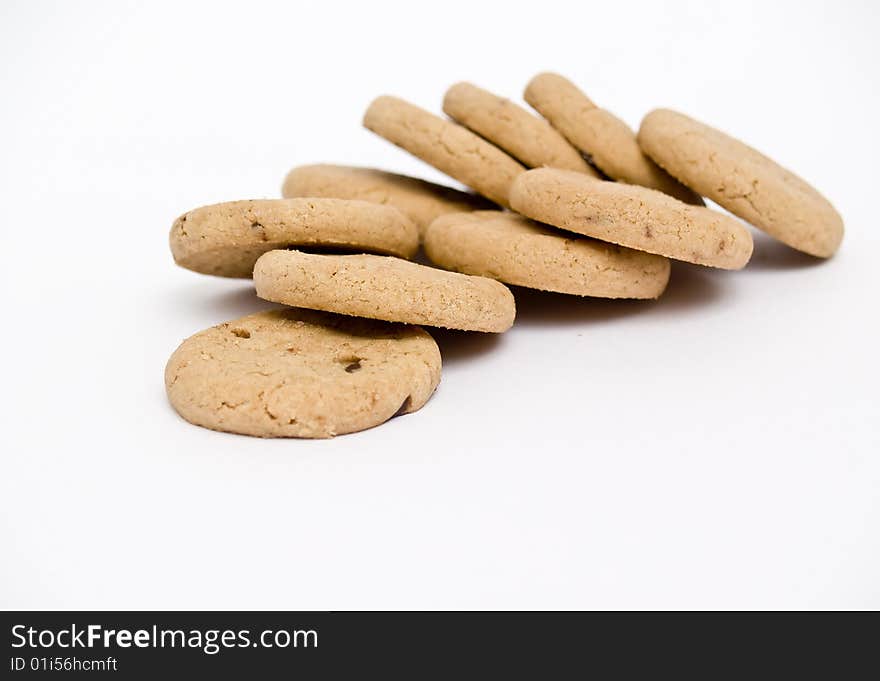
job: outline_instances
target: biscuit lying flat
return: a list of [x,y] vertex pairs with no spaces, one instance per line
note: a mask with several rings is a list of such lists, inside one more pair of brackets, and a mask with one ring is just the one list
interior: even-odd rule
[[370,255],[315,255],[292,251],[272,251],[262,256],[254,267],[254,279],[257,295],[264,299],[289,305],[381,320],[486,332],[504,332],[512,325],[515,314],[515,304],[511,292],[502,284],[491,279],[449,272],[395,258]]
[[424,331],[416,327],[342,317],[309,311],[292,309],[258,313],[202,331],[184,341],[169,359],[165,372],[166,391],[173,407],[186,421],[211,429],[263,437],[292,437],[321,438],[366,429],[384,422],[396,414],[416,411],[426,403],[440,380],[441,358],[435,341]]
[[465,273],[491,277],[507,283],[537,289],[577,295],[613,298],[656,298],[662,294],[669,280],[670,264],[666,258],[591,239],[580,238],[547,229],[528,219],[512,213],[497,211],[479,211],[441,216],[431,224],[426,234],[424,244],[428,257],[438,265]]
[[290,246],[312,246],[340,248],[410,257],[417,251],[419,242],[418,229],[412,221],[394,208],[361,201],[321,198],[304,199],[279,199],[236,201],[205,206],[186,213],[175,221],[170,232],[170,246],[176,263],[188,269],[207,274],[230,277],[250,277],[257,258],[267,251]]
[[643,187],[591,179],[583,174],[553,169],[535,169],[522,174],[514,183],[510,194],[512,207],[524,215],[560,228],[639,250],[693,263],[726,269],[740,269],[749,261],[753,246],[750,232],[735,219],[724,214],[704,207],[688,205],[660,192]]
[[656,189],[691,204],[702,205],[700,197],[665,172],[643,153],[637,142],[635,133],[622,121],[609,112],[596,106],[588,97],[566,78],[553,73],[542,73],[532,79],[525,89],[524,99],[550,122],[569,142],[589,156],[594,164],[609,177],[615,180]]
[[399,98],[382,95],[373,101],[364,115],[363,122],[365,127],[499,204],[505,206],[510,185],[513,180],[525,168],[507,154],[462,126],[434,115]]
[[670,173],[689,186],[793,248],[818,257],[830,257],[840,245],[844,230],[842,218],[828,201],[808,183],[749,146],[717,130],[676,112],[662,109],[649,113],[642,122],[638,139],[645,152]]
[[598,173],[589,165],[575,148],[545,120],[534,115],[512,102],[466,82],[454,84],[446,93],[443,103],[443,111],[452,118],[505,151],[528,167],[552,167],[582,172],[598,178]]
[[371,168],[319,164],[303,166],[292,169],[286,177],[282,189],[282,195],[287,198],[302,197],[327,197],[345,199],[357,199],[392,206],[411,218],[422,233],[434,219],[445,213],[494,208],[494,204],[483,197],[419,179]]

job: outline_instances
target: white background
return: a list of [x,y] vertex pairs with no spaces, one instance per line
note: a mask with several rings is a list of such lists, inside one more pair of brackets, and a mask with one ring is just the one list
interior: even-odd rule
[[[878,6],[872,2],[566,3],[239,3],[4,3],[0,7],[0,192],[2,196],[3,385],[0,496],[0,606],[35,608],[880,608],[880,414],[878,408],[878,257]],[[840,253],[820,263],[757,235],[752,265],[736,274],[676,264],[668,293],[657,303],[611,302],[518,292],[518,324],[503,337],[437,333],[444,358],[442,385],[424,410],[370,431],[326,441],[265,441],[207,431],[184,423],[166,403],[163,364],[180,341],[198,330],[263,307],[248,282],[213,279],[174,267],[166,232],[177,215],[199,205],[231,199],[278,196],[283,175],[294,165],[321,161],[371,165],[443,180],[441,175],[360,127],[360,117],[373,96],[391,92],[438,112],[444,89],[464,78],[517,100],[532,74],[558,69],[635,127],[649,108],[669,105],[739,136],[798,172],[826,193],[844,216],[847,232]]]

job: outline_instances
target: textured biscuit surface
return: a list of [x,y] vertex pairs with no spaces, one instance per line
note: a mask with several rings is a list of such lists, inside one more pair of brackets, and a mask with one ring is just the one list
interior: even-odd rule
[[826,198],[805,181],[754,149],[724,133],[677,112],[661,109],[649,113],[641,124],[638,140],[645,152],[670,173],[686,184],[789,246],[818,257],[830,257],[840,245],[844,230],[842,218]]
[[188,269],[207,274],[230,277],[250,277],[257,258],[267,251],[290,246],[310,246],[340,248],[410,257],[417,251],[419,242],[418,229],[410,219],[392,207],[367,202],[325,198],[232,201],[201,207],[182,215],[174,222],[169,236],[170,246],[176,263]]
[[649,187],[664,192],[685,202],[701,206],[702,200],[693,191],[681,184],[645,156],[638,144],[635,132],[621,120],[609,112],[596,106],[583,92],[567,79],[555,73],[542,73],[532,79],[526,87],[524,99],[539,112],[577,148],[589,155],[594,164],[609,177],[617,181]]
[[599,177],[574,147],[544,119],[537,117],[511,101],[466,82],[454,84],[446,93],[443,102],[444,113],[505,151],[528,167],[553,167],[582,172]]
[[186,339],[170,357],[165,370],[166,389],[171,404],[186,421],[212,429],[264,437],[297,437],[320,438],[366,429],[384,422],[396,414],[415,411],[425,404],[440,381],[441,359],[436,343],[425,331],[417,327],[350,318],[304,310],[289,309],[261,312],[213,327]]
[[441,216],[428,228],[424,243],[427,256],[438,265],[461,272],[491,277],[507,283],[543,290],[586,296],[614,298],[656,298],[663,292],[669,279],[670,265],[666,258],[591,239],[583,238],[550,229],[514,213],[495,211],[479,211]]
[[488,278],[449,272],[395,258],[370,255],[315,255],[292,251],[272,251],[259,258],[254,269],[254,281],[258,296],[264,299],[289,305],[381,320],[486,332],[504,332],[512,325],[515,314],[515,304],[512,294],[503,284]]
[[704,207],[685,204],[663,193],[640,186],[594,180],[582,174],[547,168],[527,171],[516,180],[511,191],[511,205],[517,211],[527,216],[554,226],[639,250],[697,264],[727,269],[741,269],[751,257],[753,245],[750,232],[735,219],[724,214]]
[[494,204],[483,197],[419,179],[371,168],[321,164],[296,167],[286,175],[281,194],[286,198],[305,197],[323,197],[362,200],[394,207],[412,219],[422,233],[434,219],[446,213],[480,209],[485,210],[493,208]]
[[371,103],[364,116],[363,123],[365,127],[416,156],[498,204],[506,206],[510,184],[517,175],[524,171],[524,167],[507,154],[464,127],[439,117],[401,99],[389,96],[380,96]]

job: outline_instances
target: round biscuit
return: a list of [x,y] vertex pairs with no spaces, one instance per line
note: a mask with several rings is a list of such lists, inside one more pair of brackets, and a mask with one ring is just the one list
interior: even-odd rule
[[526,169],[504,152],[464,127],[439,117],[401,99],[389,96],[380,96],[371,103],[364,116],[363,123],[365,127],[471,188],[499,205],[507,206],[509,187],[515,177]]
[[431,224],[425,236],[424,247],[431,261],[443,267],[464,273],[490,277],[506,283],[540,290],[592,297],[652,299],[660,297],[669,280],[670,262],[663,257],[588,238],[579,237],[549,228],[514,213],[497,211],[478,211],[441,216]]
[[173,408],[188,422],[211,429],[261,437],[324,438],[374,427],[399,413],[415,412],[427,402],[440,380],[441,360],[436,342],[421,328],[301,310],[291,309],[260,312],[207,329],[185,340],[170,357],[165,370],[166,391]]
[[791,247],[814,256],[826,258],[834,254],[842,241],[844,230],[843,220],[829,201],[804,180],[746,144],[720,131],[677,112],[660,108],[648,114],[641,124],[638,140],[644,151],[671,174],[700,193]]
[[371,255],[316,255],[293,251],[276,250],[265,254],[257,262],[254,269],[254,282],[258,296],[267,300],[293,306],[388,321],[484,332],[504,332],[512,325],[515,314],[515,304],[511,292],[502,284],[492,279],[450,272],[396,258]]
[[751,256],[753,245],[751,234],[745,226],[726,214],[703,207],[686,204],[658,191],[639,186],[591,179],[583,174],[553,169],[535,169],[522,174],[514,183],[511,190],[511,206],[517,211],[531,218],[560,228],[631,248],[697,264],[725,269],[739,269],[745,266]]
[[419,243],[418,229],[410,219],[392,207],[367,202],[327,198],[298,198],[233,201],[201,207],[188,212],[175,220],[168,238],[174,259],[178,265],[197,272],[227,277],[250,278],[255,261],[266,251],[293,246],[336,248],[411,257],[416,253]]

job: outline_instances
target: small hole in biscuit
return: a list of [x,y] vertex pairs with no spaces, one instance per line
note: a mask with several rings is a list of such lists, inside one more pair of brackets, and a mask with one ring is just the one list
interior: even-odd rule
[[231,328],[231,333],[237,337],[247,339],[251,337],[251,335],[249,331],[245,329],[241,328]]
[[362,369],[362,360],[360,357],[353,355],[346,355],[348,356],[337,357],[335,361],[342,365],[342,366],[347,373],[352,373]]
[[260,239],[264,242],[268,241],[265,227],[258,219],[253,219],[251,222],[251,228],[259,231]]

